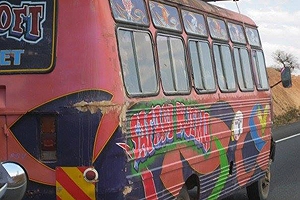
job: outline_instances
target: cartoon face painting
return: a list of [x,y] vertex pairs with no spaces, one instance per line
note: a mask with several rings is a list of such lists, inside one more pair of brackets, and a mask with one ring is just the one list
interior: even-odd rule
[[232,140],[233,140],[237,141],[240,137],[240,136],[243,131],[243,113],[241,111],[237,111],[235,114],[235,116],[232,123],[232,129],[231,127],[232,135]]

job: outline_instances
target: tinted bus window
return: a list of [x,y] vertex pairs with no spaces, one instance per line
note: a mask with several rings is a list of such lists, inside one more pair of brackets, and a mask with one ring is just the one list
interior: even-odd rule
[[214,56],[216,67],[217,77],[219,86],[222,92],[223,91],[234,91],[236,90],[236,86],[234,73],[233,68],[232,59],[229,46],[225,45],[214,44],[213,47]]
[[127,91],[129,95],[134,95],[151,94],[155,93],[158,89],[154,60],[152,44],[150,35],[148,33],[128,30],[118,29],[118,35],[119,49],[121,60],[122,70],[125,86]]
[[244,48],[236,48],[238,47],[234,48],[234,56],[236,67],[236,69],[238,81],[239,86],[242,91],[249,90],[253,90],[254,88],[251,68],[249,55],[246,49]]
[[181,39],[173,37],[159,35],[157,38],[157,45],[158,51],[159,63],[161,78],[163,89],[165,93],[189,93],[189,82],[186,65],[183,43]]
[[260,89],[268,89],[269,87],[267,78],[265,62],[263,52],[260,50],[253,50],[252,53],[253,63],[255,76],[257,88]]
[[215,91],[215,82],[212,65],[211,54],[208,43],[207,42],[195,41],[190,41],[189,43],[189,47],[191,58],[193,74],[194,82],[195,87],[197,91],[202,92]]

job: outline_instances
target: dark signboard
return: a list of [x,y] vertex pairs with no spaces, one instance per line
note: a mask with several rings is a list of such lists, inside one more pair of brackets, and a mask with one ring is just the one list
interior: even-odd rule
[[10,1],[0,1],[0,73],[10,74],[15,73],[43,73],[51,71],[54,66],[55,52],[56,2],[56,0],[32,1],[8,0]]

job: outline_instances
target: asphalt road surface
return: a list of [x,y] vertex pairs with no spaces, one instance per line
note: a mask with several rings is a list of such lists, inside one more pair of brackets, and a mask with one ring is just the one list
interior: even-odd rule
[[[271,185],[268,200],[300,200],[300,123],[296,123],[290,125],[278,128],[273,131],[275,142],[276,140],[276,149],[275,160],[271,166]],[[225,199],[226,200],[248,200],[245,189],[242,189],[235,194]]]

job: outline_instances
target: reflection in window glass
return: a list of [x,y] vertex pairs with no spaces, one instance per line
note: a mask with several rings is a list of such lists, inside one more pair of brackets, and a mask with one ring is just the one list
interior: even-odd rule
[[251,69],[250,64],[250,60],[249,55],[246,49],[244,48],[234,48],[234,57],[236,65],[236,69],[238,81],[239,86],[242,91],[247,90],[253,90],[254,88],[253,82]]
[[175,93],[173,92],[185,93],[189,92],[189,82],[185,58],[183,44],[180,39],[167,36],[157,36],[157,43],[159,62],[160,72],[162,83],[163,88],[166,93]]
[[134,34],[135,42],[136,54],[137,58],[137,63],[139,71],[139,76],[141,84],[142,92],[145,93],[154,93],[157,89],[157,82],[156,77],[154,60],[151,40],[149,35],[145,33],[139,32],[135,32]]
[[195,89],[196,87],[197,91],[203,92],[214,91],[215,89],[215,81],[213,73],[210,50],[208,43],[204,42],[196,41],[190,41],[189,44],[189,48],[191,57],[193,74]]
[[183,45],[181,40],[176,38],[170,38],[171,55],[172,57],[174,72],[174,76],[176,88],[177,91],[187,91],[189,87],[188,82],[188,76],[187,72]]
[[133,31],[118,29],[118,35],[119,49],[122,67],[122,71],[125,85],[128,94],[132,95],[151,94],[156,93],[158,88],[153,54],[153,50],[152,46],[151,39],[148,33],[142,32]]
[[214,44],[213,47],[214,56],[216,67],[218,82],[219,86],[222,91],[231,91],[236,90],[236,86],[234,73],[233,68],[232,59],[229,46],[225,45]]
[[263,52],[260,50],[253,50],[252,53],[253,62],[255,77],[258,90],[259,89],[267,89],[269,88],[267,76],[265,62]]
[[167,37],[158,37],[157,46],[159,54],[159,63],[161,79],[164,91],[175,91],[175,85],[173,80],[172,77],[173,72],[172,71],[170,53],[169,53]]

